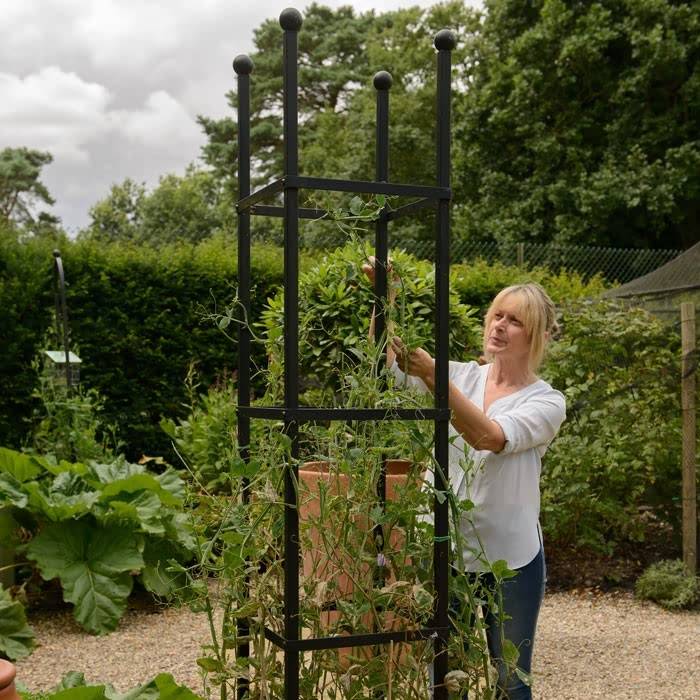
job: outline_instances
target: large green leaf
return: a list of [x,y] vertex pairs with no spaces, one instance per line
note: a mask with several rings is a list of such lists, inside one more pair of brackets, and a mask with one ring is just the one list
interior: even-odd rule
[[102,490],[101,500],[108,500],[113,497],[122,493],[133,493],[141,491],[150,491],[156,494],[163,503],[167,505],[175,506],[181,504],[181,499],[177,497],[167,489],[162,486],[160,482],[154,475],[147,473],[136,474],[105,484]]
[[93,462],[90,465],[87,478],[92,479],[95,485],[102,484],[107,484],[121,479],[125,479],[135,474],[140,474],[145,472],[144,466],[128,462],[121,457],[107,464]]
[[18,452],[4,447],[0,447],[0,471],[11,475],[20,482],[28,481],[37,477],[43,473],[43,461],[36,457]]
[[201,700],[201,698],[185,686],[178,685],[171,674],[162,673],[150,681],[122,694],[118,692],[110,685],[100,685],[94,686],[86,685],[83,674],[70,671],[52,693],[44,695],[45,700]]
[[12,660],[20,659],[29,655],[34,647],[34,633],[27,624],[25,612],[21,603],[13,600],[8,592],[0,586],[0,651]]
[[196,546],[196,542],[190,517],[187,513],[181,512],[175,512],[165,523],[166,533],[167,537],[175,541],[187,551],[191,553],[195,551]]
[[181,571],[171,570],[171,560],[178,561],[182,560],[181,548],[173,540],[148,537],[145,543],[143,555],[145,564],[141,576],[141,580],[146,589],[158,596],[165,598],[172,596],[178,589],[184,587],[187,579]]
[[96,492],[86,490],[87,486],[79,476],[68,472],[63,472],[56,477],[52,483],[33,481],[23,484],[28,496],[28,508],[36,515],[41,514],[51,521],[56,522],[72,519],[88,514],[100,495]]
[[148,683],[113,700],[201,700],[201,698],[185,686],[178,685],[171,674],[161,673]]
[[27,551],[29,558],[35,560],[44,579],[49,580],[58,577],[62,584],[65,601],[75,604],[74,616],[90,632],[102,634],[115,628],[126,607],[126,602],[132,588],[133,580],[129,572],[143,569],[144,563],[141,553],[141,543],[132,530],[117,527],[103,528],[85,520],[49,524],[30,544]]
[[0,503],[9,503],[20,508],[26,508],[28,501],[27,494],[24,492],[23,485],[18,479],[11,474],[7,473],[0,473]]
[[48,700],[50,697],[50,700],[107,700],[106,687],[100,684],[99,686],[77,686],[64,689],[44,697]]
[[138,493],[124,493],[119,500],[115,499],[103,504],[105,510],[97,513],[97,519],[104,524],[117,524],[132,523],[135,529],[152,534],[164,534],[166,530],[163,521],[169,517],[169,512],[163,508],[161,502],[156,494],[147,491]]

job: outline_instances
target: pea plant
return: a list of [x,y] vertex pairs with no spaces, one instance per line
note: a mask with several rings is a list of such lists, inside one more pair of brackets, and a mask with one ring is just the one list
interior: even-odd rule
[[[452,697],[496,698],[496,692],[479,607],[485,603],[500,612],[499,591],[481,586],[478,577],[465,575],[459,524],[470,518],[473,503],[458,500],[452,490],[436,491],[428,474],[439,469],[433,457],[433,429],[428,421],[335,422],[300,425],[299,477],[296,486],[300,525],[300,625],[302,637],[320,637],[419,628],[430,625],[435,600],[432,557],[434,534],[432,515],[434,499],[448,500],[455,565],[450,587],[455,604],[449,646],[452,668],[444,681]],[[191,507],[198,534],[195,565],[176,568],[190,583],[183,590],[191,605],[207,614],[212,638],[199,662],[209,694],[217,693],[222,700],[234,696],[244,683],[251,698],[283,698],[283,660],[279,649],[264,637],[265,626],[283,636],[284,474],[294,466],[290,440],[279,423],[254,419],[249,460],[234,459],[228,471],[230,487],[218,493],[193,492]],[[382,360],[382,344],[369,343],[367,335],[373,292],[360,267],[369,251],[354,243],[324,259],[300,283],[302,375],[307,377],[303,399],[313,405],[389,408],[425,407],[431,397],[397,386]],[[300,688],[303,699],[357,700],[377,695],[402,700],[423,699],[431,693],[432,642],[423,641],[307,652],[301,656]],[[281,398],[281,298],[279,294],[271,303],[259,328],[268,349],[267,392],[255,401],[262,406],[278,403]],[[428,327],[431,314],[407,262],[396,306],[404,332]],[[388,486],[385,502],[377,494],[384,459],[401,456],[410,462],[403,479]],[[469,344],[477,332],[469,310],[456,306],[462,317],[451,338]],[[514,574],[504,563],[483,561],[483,566],[500,582]],[[348,289],[366,297],[367,318],[360,318],[357,301],[346,307]],[[516,673],[518,650],[503,639],[505,662]],[[426,343],[431,334],[418,330],[414,336]],[[465,458],[463,468],[470,473],[473,468]]]

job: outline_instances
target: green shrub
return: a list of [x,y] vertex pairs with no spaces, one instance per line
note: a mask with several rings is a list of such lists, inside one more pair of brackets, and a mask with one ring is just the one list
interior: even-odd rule
[[0,444],[21,445],[26,439],[29,418],[36,403],[32,395],[37,377],[32,368],[32,362],[50,324],[53,305],[52,283],[53,279],[53,260],[50,241],[31,239],[21,243],[15,231],[0,222],[0,336],[2,340],[0,359]]
[[500,290],[507,286],[530,281],[540,283],[547,291],[556,305],[562,305],[576,299],[597,297],[606,287],[600,276],[595,276],[585,283],[579,273],[564,271],[554,274],[544,268],[525,269],[496,262],[492,264],[480,259],[473,262],[459,264],[452,266],[454,278],[453,285],[462,303],[475,307],[479,310],[479,315],[483,317],[491,301]]
[[[231,343],[207,316],[236,296],[236,247],[217,236],[198,245],[178,244],[157,250],[127,245],[106,245],[85,240],[64,245],[61,251],[65,267],[71,333],[83,361],[81,376],[84,387],[97,390],[104,401],[103,423],[118,426],[118,439],[126,445],[127,456],[134,460],[142,454],[169,454],[169,441],[158,425],[161,417],[184,417],[188,404],[184,382],[190,362],[196,361],[201,379],[206,386],[237,367],[236,345]],[[0,388],[7,399],[0,408],[0,444],[19,446],[27,442],[28,421],[36,404],[32,396],[37,378],[30,366],[52,319],[52,249],[33,239],[21,244],[9,234],[0,239],[0,336],[9,340],[0,358]],[[261,246],[252,249],[252,317],[257,317],[282,280],[282,253],[276,248]],[[264,347],[254,346],[256,364],[264,362]]]
[[680,490],[680,425],[679,340],[678,333],[642,309],[625,309],[611,302],[582,302],[565,309],[561,317],[562,335],[552,346],[541,374],[564,393],[567,401],[567,419],[545,458],[542,479],[542,523],[548,537],[561,543],[570,543],[610,551],[620,542],[630,538],[640,540],[644,538],[644,523],[639,507],[653,505],[664,519],[673,522],[677,515],[675,504]]
[[226,486],[230,480],[229,470],[234,461],[238,459],[237,429],[237,398],[233,380],[229,378],[220,383],[210,386],[204,395],[193,397],[189,414],[176,422],[171,419],[163,419],[161,426],[168,436],[174,441],[179,455],[184,461],[188,476],[198,488],[202,488],[209,492],[215,492]]
[[0,447],[0,505],[32,538],[26,548],[26,557],[34,563],[45,580],[60,579],[65,601],[73,604],[75,618],[91,633],[104,633],[115,628],[126,607],[127,599],[132,589],[134,572],[138,573],[144,586],[155,595],[167,597],[178,587],[178,575],[170,572],[172,561],[187,562],[191,558],[195,545],[189,521],[183,510],[184,484],[171,468],[157,475],[141,464],[130,464],[120,457],[108,463],[74,463],[21,453]]
[[[14,660],[26,657],[32,652],[34,645],[34,633],[28,625],[24,608],[20,602],[13,599],[10,594],[0,584],[0,658],[4,657]],[[4,540],[6,535],[2,533]]]
[[103,410],[103,401],[96,390],[77,386],[66,392],[65,385],[57,382],[43,372],[38,375],[38,387],[33,394],[41,402],[34,412],[33,421],[32,444],[37,453],[52,454],[57,460],[74,461],[86,461],[94,458],[104,461],[112,456],[111,450],[108,446],[110,430],[106,430],[100,420],[100,414]]
[[665,560],[653,564],[644,571],[635,584],[635,594],[640,598],[656,602],[666,608],[671,610],[687,608],[693,605],[700,596],[700,579],[694,575],[689,574],[683,562],[679,560]]
[[[355,352],[362,352],[367,345],[368,331],[375,294],[361,267],[371,252],[369,248],[357,243],[351,243],[325,255],[299,278],[299,317],[300,375],[303,379],[305,388],[319,388],[336,392],[339,388],[339,375],[343,367],[356,364]],[[433,265],[399,250],[391,252],[394,266],[401,280],[394,312],[397,333],[434,353],[434,327],[435,309]],[[450,300],[450,357],[467,357],[478,353],[480,345],[479,321],[474,317],[474,310],[459,300],[453,284]],[[272,364],[281,364],[283,353],[284,294],[280,290],[269,302],[261,318]]]

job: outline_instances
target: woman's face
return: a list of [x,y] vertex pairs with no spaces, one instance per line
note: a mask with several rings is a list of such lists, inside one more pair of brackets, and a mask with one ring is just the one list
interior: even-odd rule
[[493,310],[493,314],[488,329],[486,345],[486,351],[496,357],[515,360],[528,361],[530,352],[530,339],[524,325],[521,312],[521,305],[515,295],[510,294],[500,300]]

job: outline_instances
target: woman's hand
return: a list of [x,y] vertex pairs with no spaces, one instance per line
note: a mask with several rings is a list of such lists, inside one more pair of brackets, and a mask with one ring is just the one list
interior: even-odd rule
[[394,336],[391,341],[391,348],[395,352],[399,366],[404,373],[420,378],[431,389],[434,383],[435,362],[428,352],[420,348],[410,351],[404,344],[400,337]]

